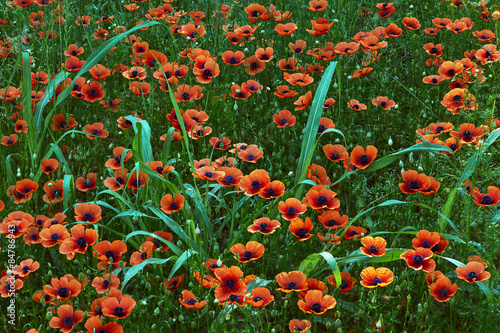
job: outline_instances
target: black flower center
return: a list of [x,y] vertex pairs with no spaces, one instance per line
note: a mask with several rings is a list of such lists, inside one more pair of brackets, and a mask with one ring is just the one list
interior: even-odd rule
[[299,228],[296,232],[296,233],[299,237],[300,238],[305,238],[307,236],[308,232],[305,228]]
[[224,178],[224,180],[225,184],[230,185],[228,184],[233,184],[234,182],[234,177],[230,175],[226,175]]
[[354,230],[352,230],[351,232],[350,230],[349,237],[354,237],[352,236],[358,235],[358,232]]
[[253,258],[253,253],[249,251],[245,251],[243,255],[244,260],[247,261],[248,261]]
[[430,52],[431,54],[435,54],[439,52],[437,48],[436,47],[432,47],[434,48],[431,48]]
[[81,248],[86,246],[87,245],[87,241],[84,237],[80,237],[76,242],[77,245]]
[[382,283],[382,281],[379,277],[375,277],[372,281],[372,285],[376,285],[375,286],[381,283]]
[[109,281],[107,280],[103,280],[102,285],[106,288],[110,287],[109,286]]
[[462,97],[459,95],[455,95],[453,98],[453,102],[456,103],[460,103],[462,101]]
[[412,259],[415,264],[422,264],[424,260],[424,257],[422,255],[416,254],[415,254]]
[[432,78],[431,82],[435,84],[435,83],[439,83],[438,82],[437,78]]
[[448,290],[445,288],[443,288],[439,290],[439,294],[442,298],[446,298],[448,295]]
[[408,186],[411,190],[415,190],[420,188],[420,185],[418,181],[410,181],[408,185]]
[[328,198],[322,195],[320,196],[318,196],[317,201],[318,204],[322,205],[322,206],[327,204],[328,202]]
[[284,118],[283,117],[280,121],[280,125],[283,126],[288,123],[288,120]]
[[260,231],[265,232],[269,230],[269,226],[268,223],[263,222],[263,224],[262,222],[259,226]]
[[471,271],[467,273],[467,280],[470,281],[474,281],[478,276],[478,275],[475,271]]
[[466,130],[467,131],[462,132],[462,138],[465,139],[471,139],[472,137],[472,133],[470,131]]
[[204,176],[208,178],[213,178],[214,175],[213,172],[207,171],[209,172],[205,172]]
[[377,247],[375,245],[371,245],[369,248],[370,253],[376,253],[377,251]]
[[178,209],[178,204],[174,202],[170,203],[169,207],[171,210],[175,210]]
[[186,303],[186,304],[191,305],[192,305],[196,304],[196,300],[194,299],[189,299]]
[[481,198],[481,204],[487,205],[491,205],[493,202],[493,200],[491,196],[487,195],[486,195]]
[[236,281],[233,279],[229,279],[224,282],[226,283],[224,283],[227,288],[230,289],[234,288],[236,284]]
[[287,284],[285,289],[290,290],[297,288],[297,284],[296,283],[292,281],[293,282],[290,282]]
[[262,187],[261,183],[257,180],[253,180],[255,181],[252,181],[251,185],[254,190],[257,190],[261,188]]
[[57,295],[62,298],[66,298],[69,297],[69,291],[67,287],[59,287],[57,290]]
[[421,247],[428,248],[430,247],[430,242],[428,240],[424,240],[421,245],[423,246]]
[[190,98],[190,94],[186,92],[182,93],[182,99],[184,100],[188,100]]
[[70,327],[74,325],[74,321],[72,317],[70,316],[66,317],[63,321],[63,325],[66,327]]
[[106,251],[104,255],[109,259],[110,258],[115,258],[115,256],[116,256],[114,252],[110,250]]
[[288,214],[292,215],[296,213],[296,211],[295,207],[288,207],[287,211],[285,212]]
[[340,289],[345,289],[348,285],[346,280],[342,279],[340,285]]
[[276,191],[275,190],[271,188],[271,190],[270,188],[267,192],[267,196],[272,197],[274,197],[276,195]]
[[25,274],[29,272],[30,271],[30,267],[26,265],[22,267],[22,269]]
[[86,221],[92,221],[93,217],[94,216],[90,213],[85,213],[83,217],[83,220]]
[[60,237],[59,236],[57,233],[55,233],[51,235],[51,239],[52,241],[56,241],[59,240]]
[[322,133],[324,132],[326,128],[325,126],[321,124],[322,125],[319,125],[318,129],[318,133]]
[[113,314],[117,317],[123,317],[124,313],[124,309],[120,306],[118,306],[113,309]]
[[311,311],[316,312],[314,313],[318,313],[322,311],[322,307],[320,303],[316,302],[314,303],[310,306]]
[[387,102],[383,101],[381,103],[380,101],[380,105],[383,107],[386,107],[387,106]]

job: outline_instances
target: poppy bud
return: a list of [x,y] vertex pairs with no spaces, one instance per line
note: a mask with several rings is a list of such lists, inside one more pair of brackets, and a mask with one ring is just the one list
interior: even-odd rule
[[388,143],[389,146],[392,146],[393,145],[393,141],[392,138],[389,138]]
[[235,102],[235,103],[233,107],[233,110],[236,111],[238,110],[238,107],[236,101]]
[[340,328],[342,324],[341,320],[339,319],[338,318],[335,322],[335,326],[336,328]]
[[413,153],[410,153],[409,156],[409,161],[410,163],[414,163]]
[[154,331],[155,331],[157,326],[158,325],[154,324],[151,326],[151,330]]
[[154,311],[154,315],[159,315],[160,311],[161,310],[157,307]]
[[201,231],[198,227],[198,225],[195,230],[195,234],[198,235],[200,235]]
[[417,169],[419,173],[422,173],[423,172],[423,168],[420,166],[419,165]]
[[152,289],[151,288],[151,284],[148,282],[145,283],[145,288],[148,290]]
[[178,320],[181,322],[185,321],[184,320],[184,316],[183,315],[179,315]]
[[230,313],[227,313],[225,317],[225,320],[228,321],[232,318],[231,317]]

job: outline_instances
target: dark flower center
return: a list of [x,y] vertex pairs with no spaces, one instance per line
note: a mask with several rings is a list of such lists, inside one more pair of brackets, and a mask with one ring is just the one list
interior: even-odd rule
[[32,236],[30,238],[35,241],[38,239],[38,235],[35,233],[30,235]]
[[97,90],[95,89],[90,89],[89,93],[91,94],[89,95],[96,96],[97,94]]
[[268,223],[264,223],[266,222],[262,223],[259,226],[260,231],[265,232],[269,230],[269,226]]
[[188,100],[190,98],[190,94],[186,92],[182,93],[182,99],[184,100]]
[[252,62],[250,65],[251,68],[254,69],[258,67],[258,63],[256,62]]
[[410,181],[408,185],[408,186],[411,190],[415,190],[420,188],[420,185],[418,181]]
[[83,220],[86,221],[92,221],[93,217],[94,216],[90,213],[85,213],[83,217]]
[[320,303],[316,302],[314,303],[310,306],[311,311],[316,312],[314,313],[318,313],[322,311],[322,307]]
[[257,296],[253,298],[253,302],[257,303],[258,302],[264,300],[261,296]]
[[226,184],[233,184],[234,180],[234,177],[230,175],[226,175],[224,178],[225,185]]
[[354,237],[352,236],[358,235],[358,232],[354,230],[353,230],[349,232],[349,237]]
[[387,102],[383,101],[381,103],[380,101],[380,105],[383,107],[386,107],[387,106]]
[[359,160],[359,164],[363,165],[364,166],[368,165],[370,162],[370,158],[365,154],[361,156],[360,156]]
[[293,207],[288,207],[287,211],[285,212],[288,214],[292,215],[296,213],[296,209]]
[[376,253],[377,251],[377,247],[375,245],[371,245],[369,248],[370,253]]
[[56,241],[59,240],[60,237],[59,236],[57,233],[55,233],[51,235],[51,239],[52,241]]
[[107,251],[106,251],[104,255],[109,259],[109,258],[113,258],[114,259],[116,255],[115,254],[113,251],[109,250]]
[[448,295],[448,290],[445,288],[443,288],[439,290],[439,294],[442,298],[446,298]]
[[67,128],[68,126],[67,122],[63,120],[64,121],[60,121],[59,123],[59,127],[63,129]]
[[462,97],[459,95],[455,95],[453,98],[453,102],[456,103],[460,103],[462,101]]
[[448,147],[454,151],[456,151],[458,147],[456,146],[458,145],[452,144]]
[[113,314],[117,317],[123,317],[124,315],[124,309],[122,307],[118,306],[113,309]]
[[421,255],[418,254],[414,255],[412,259],[415,264],[422,264],[424,260],[424,257]]
[[209,69],[205,69],[203,72],[203,76],[207,77],[211,77],[212,75],[212,71]]
[[437,48],[436,47],[432,47],[434,48],[431,48],[430,52],[431,54],[435,54],[439,52]]
[[45,169],[45,171],[52,171],[53,170],[52,166],[46,166]]
[[224,283],[227,288],[230,289],[234,288],[236,284],[236,281],[233,279],[229,279],[224,282],[226,283]]
[[141,255],[141,260],[146,260],[147,258],[147,253],[145,252],[144,251]]
[[232,64],[236,64],[238,61],[235,57],[231,57],[229,60],[229,63]]
[[491,196],[487,195],[486,195],[481,198],[481,204],[487,205],[491,205],[493,202],[493,200]]
[[164,170],[164,168],[160,166],[155,169],[157,171],[155,172],[162,173]]
[[326,222],[326,226],[331,227],[338,225],[338,223],[335,219],[331,219]]
[[93,135],[98,135],[99,134],[99,130],[97,129],[93,129],[92,132]]
[[194,299],[189,299],[186,303],[186,304],[191,305],[192,305],[196,304],[196,300]]
[[455,74],[455,70],[453,69],[449,69],[448,72],[447,72],[449,76],[454,76]]
[[84,237],[80,237],[76,242],[77,245],[81,248],[86,246],[87,245],[87,241]]
[[382,283],[382,281],[379,277],[375,277],[372,281],[372,285],[376,285],[375,286],[381,283]]
[[63,321],[63,325],[66,327],[70,327],[74,325],[74,321],[72,317],[70,316],[66,317]]
[[249,161],[253,161],[255,158],[256,157],[252,154],[250,154],[247,156],[247,160]]
[[178,204],[174,202],[170,203],[169,207],[171,210],[175,210],[178,209]]
[[30,267],[26,265],[22,267],[22,269],[25,274],[29,272],[30,271]]
[[280,121],[280,125],[283,126],[288,123],[288,120],[284,118],[283,117]]
[[229,298],[231,302],[238,302],[239,300],[239,296],[232,294],[231,294]]
[[421,245],[423,246],[421,247],[428,248],[430,247],[430,242],[428,240],[424,240]]
[[249,251],[245,251],[243,255],[244,260],[247,261],[248,261],[253,258],[253,253]]
[[109,286],[109,281],[107,280],[103,280],[102,285],[106,288],[110,287]]
[[466,130],[467,131],[462,132],[462,138],[465,139],[471,139],[472,137],[472,133],[470,131]]
[[207,171],[209,172],[205,172],[204,176],[208,178],[213,178],[214,176],[213,172]]
[[439,244],[435,244],[437,245],[434,245],[431,249],[432,252],[436,253],[440,251]]
[[434,83],[438,83],[438,80],[436,78],[432,78],[431,82]]
[[271,190],[270,188],[267,192],[267,196],[272,197],[274,197],[276,195],[276,191],[275,190],[271,188]]
[[348,285],[346,280],[342,279],[340,285],[340,289],[343,289],[347,287],[347,285]]
[[467,280],[470,281],[474,281],[474,279],[478,278],[478,274],[474,271],[471,271],[467,273]]
[[69,297],[69,292],[68,288],[64,287],[59,287],[57,290],[57,295],[62,298],[66,298]]
[[287,284],[285,289],[290,290],[297,288],[297,284],[296,283],[292,281],[293,282],[290,282]]
[[318,204],[322,205],[322,206],[327,204],[328,202],[328,198],[324,196],[320,195],[322,196],[318,196],[317,201]]
[[296,231],[296,235],[300,237],[298,238],[305,238],[307,236],[308,232],[305,228],[300,228]]
[[322,125],[319,125],[318,129],[318,133],[322,133],[324,132],[326,128],[325,126],[321,124]]
[[257,190],[261,188],[262,187],[261,183],[257,180],[253,180],[255,181],[252,181],[251,185],[254,190]]

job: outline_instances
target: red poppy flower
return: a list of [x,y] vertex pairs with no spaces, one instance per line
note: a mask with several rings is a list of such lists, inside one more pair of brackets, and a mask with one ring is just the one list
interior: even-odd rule
[[261,258],[265,250],[264,246],[260,243],[255,241],[249,241],[245,246],[240,243],[236,244],[231,247],[230,252],[236,255],[235,257],[239,262],[243,263],[247,263]]
[[280,181],[276,180],[269,183],[261,189],[258,193],[258,194],[261,198],[268,199],[276,198],[280,197],[284,194],[285,190],[285,185]]
[[18,135],[16,134],[11,134],[8,136],[3,136],[1,142],[1,144],[6,146],[13,145],[17,142],[18,138]]
[[[299,94],[295,91],[291,90],[290,89],[287,85],[281,85],[277,86],[277,91],[273,93],[275,95],[281,99],[290,98],[292,98],[298,95]],[[312,92],[311,95],[312,97]]]
[[313,30],[310,29],[306,29],[307,32],[312,35],[318,35],[327,34],[330,29],[333,25],[334,23],[333,21],[329,23],[328,22],[326,18],[320,17],[316,20],[310,20]]
[[[350,273],[344,272],[340,272],[341,278],[339,289],[342,294],[346,293],[353,288],[357,280],[355,278],[351,277]],[[331,274],[333,275],[328,276],[327,281],[329,283],[335,287],[337,287],[335,276],[335,275]]]
[[56,182],[52,181],[48,181],[48,182],[44,184],[43,189],[46,194],[45,194],[43,198],[44,202],[49,203],[54,203],[59,202],[63,200],[63,180],[61,179]]
[[269,290],[269,289],[262,287],[258,287],[253,289],[251,294],[250,296],[245,298],[246,302],[252,306],[260,308],[266,306],[272,302],[273,300],[274,302],[274,296],[272,296]]
[[282,291],[286,293],[290,293],[294,291],[298,291],[299,292],[307,289],[308,286],[306,280],[306,276],[303,272],[299,271],[292,271],[287,273],[285,272],[279,273],[275,278],[278,283],[280,288],[275,289]]
[[429,286],[429,290],[431,295],[439,302],[444,302],[449,300],[456,292],[458,288],[457,284],[452,284],[449,278],[442,276]]
[[64,240],[70,236],[68,230],[62,224],[56,224],[44,229],[40,233],[40,237],[42,240],[42,245],[45,247],[51,247],[57,244],[62,244]]
[[431,185],[431,181],[427,175],[423,174],[418,174],[418,172],[414,170],[409,170],[402,173],[402,175],[404,182],[399,184],[400,189],[404,193],[411,194],[417,192],[421,192],[428,189]]
[[78,224],[71,228],[71,237],[66,238],[59,247],[59,251],[63,254],[67,255],[71,253],[85,253],[88,247],[93,245],[97,241],[98,237],[97,232],[93,229],[85,229],[83,224]]
[[298,238],[301,242],[306,240],[312,237],[313,235],[309,233],[313,229],[313,225],[312,222],[309,217],[305,217],[305,220],[301,220],[303,219],[297,217],[290,222],[289,229],[292,234]]
[[357,111],[364,110],[367,108],[365,104],[360,103],[358,100],[352,99],[348,102],[347,101],[348,106],[353,110]]
[[81,221],[91,223],[95,223],[101,220],[101,209],[99,205],[92,203],[79,203],[75,208],[75,220],[77,221]]
[[61,333],[66,333],[71,331],[77,323],[83,321],[83,311],[80,310],[75,312],[72,306],[67,304],[63,304],[57,308],[57,317],[52,317],[49,323],[49,327],[54,328],[59,328]]
[[373,267],[364,268],[360,274],[362,279],[360,282],[364,287],[369,288],[384,287],[388,285],[393,281],[394,277],[393,273],[389,268],[381,267],[376,269]]
[[135,266],[141,263],[152,256],[152,251],[153,253],[154,246],[153,242],[149,241],[146,241],[140,246],[139,251],[133,252],[130,258],[130,262],[131,266]]
[[292,319],[289,323],[289,328],[290,332],[307,332],[312,326],[311,322],[307,320],[302,320]]
[[405,26],[407,30],[416,30],[420,29],[421,26],[419,21],[415,18],[405,17],[402,22],[403,22],[404,27]]
[[432,257],[433,253],[430,249],[426,248],[421,248],[421,247],[414,250],[408,250],[400,255],[400,258],[405,260],[407,262],[408,266],[416,270],[421,270],[425,272],[430,272],[434,270],[436,265],[433,259],[429,259]]
[[385,96],[379,96],[375,99],[372,99],[372,104],[376,106],[379,106],[386,110],[388,110],[397,104],[393,100],[389,100],[389,98]]
[[376,157],[378,150],[373,146],[370,145],[366,147],[366,153],[364,148],[360,146],[356,146],[352,151],[350,157],[350,161],[356,168],[363,169],[367,168],[373,161]]
[[249,232],[254,233],[258,232],[264,234],[270,234],[275,232],[276,230],[275,229],[280,227],[282,225],[276,220],[271,220],[267,217],[263,217],[253,221],[253,225],[252,223],[247,229]]
[[175,212],[181,210],[184,205],[184,197],[181,193],[177,193],[174,199],[171,194],[167,194],[163,196],[160,202],[161,208],[161,210],[167,214],[171,214]]
[[288,126],[290,127],[295,125],[296,121],[296,117],[292,115],[290,111],[288,110],[281,110],[278,114],[274,114],[273,118],[273,122],[276,123],[278,128],[283,128]]
[[249,175],[245,176],[240,180],[239,185],[240,189],[244,191],[247,196],[251,196],[256,194],[270,182],[270,178],[267,171],[260,169],[252,171]]
[[229,65],[240,65],[244,60],[245,54],[241,51],[235,51],[237,52],[230,51],[226,51],[222,54],[222,58],[223,62]]
[[245,70],[248,74],[252,75],[256,75],[258,73],[262,72],[265,68],[265,62],[259,60],[257,56],[253,55],[245,59]]
[[336,304],[336,300],[332,296],[328,295],[323,295],[323,292],[320,290],[309,290],[306,294],[303,301],[299,300],[297,304],[301,310],[307,313],[319,315],[324,313],[328,310],[334,308]]
[[302,214],[307,210],[307,206],[301,203],[301,201],[295,198],[290,198],[285,201],[280,201],[278,204],[278,208],[279,210],[282,214],[282,218],[286,219],[286,220],[290,221],[298,217],[298,215]]
[[111,322],[104,325],[103,326],[101,320],[100,316],[93,316],[95,317],[91,317],[86,321],[85,326],[85,328],[90,332],[97,332],[102,331],[112,333],[123,333],[123,329],[122,326],[115,322]]
[[252,163],[256,163],[263,155],[263,151],[259,149],[256,147],[249,147],[245,150],[241,150],[238,154],[238,157],[244,161]]
[[459,61],[451,62],[453,61],[445,61],[439,66],[438,73],[442,76],[448,79],[450,79],[454,77],[463,72],[464,68],[464,65]]
[[332,145],[333,144],[328,144],[322,147],[325,154],[328,159],[334,162],[339,162],[344,160],[348,158],[349,156],[344,146],[338,144]]
[[204,95],[201,93],[202,89],[200,86],[196,85],[192,87],[184,84],[179,86],[178,86],[176,91],[174,94],[175,98],[178,103],[192,100],[193,99],[199,99]]
[[57,278],[51,278],[51,285],[45,285],[44,289],[44,293],[58,299],[68,299],[71,297],[76,297],[81,292],[82,286],[80,282],[72,277],[68,279],[68,277],[64,276],[59,279]]
[[440,234],[436,232],[432,232],[432,233],[426,230],[420,230],[412,241],[412,245],[414,249],[416,249],[420,247],[431,249],[437,244],[439,243],[440,239]]
[[360,251],[364,254],[371,257],[380,256],[384,255],[386,252],[386,248],[387,242],[381,237],[376,237],[374,238],[370,236],[366,236],[361,239],[361,243],[364,247],[360,247]]
[[123,295],[120,299],[113,297],[109,297],[104,300],[102,304],[103,305],[102,312],[104,316],[113,318],[122,319],[128,316],[132,311],[137,303],[128,295]]
[[479,193],[479,188],[475,187],[472,194],[475,200],[475,203],[480,206],[486,207],[487,206],[494,206],[500,203],[500,189],[497,189],[499,188],[493,186],[489,186],[488,189],[488,193],[484,194]]
[[308,168],[306,175],[306,178],[313,181],[314,182],[318,185],[328,185],[332,184],[328,176],[325,168],[320,165],[319,165],[312,163],[311,164]]
[[342,227],[347,223],[349,219],[347,215],[342,215],[341,217],[338,211],[339,210],[325,210],[322,214],[318,216],[318,219],[326,228],[335,230],[336,229]]
[[308,206],[316,210],[325,209],[335,209],[340,207],[340,201],[333,198],[338,194],[330,190],[326,189],[324,185],[315,185],[308,191],[302,201],[303,201],[304,205]]
[[191,292],[187,290],[183,290],[181,294],[182,294],[182,298],[177,299],[179,300],[179,301],[185,308],[190,309],[194,308],[195,309],[200,309],[204,307],[207,302],[206,300],[201,302],[197,302],[195,295]]
[[100,123],[96,123],[92,124],[87,124],[85,127],[85,133],[87,133],[86,137],[92,140],[96,137],[100,137],[105,138],[109,135],[109,132],[105,129],[104,128],[104,124]]
[[220,284],[216,287],[215,292],[215,297],[220,301],[226,301],[231,295],[240,296],[245,296],[247,287],[241,278],[244,275],[240,268],[236,266],[233,266],[229,268],[219,268],[215,270],[215,274]]
[[461,142],[466,143],[471,143],[475,141],[476,139],[481,137],[484,135],[482,126],[476,128],[473,124],[469,123],[463,123],[465,124],[461,124],[459,128],[459,132],[455,131],[450,131],[450,135],[455,138],[460,139]]
[[299,105],[294,109],[295,111],[299,110],[303,110],[307,108],[310,103],[312,99],[312,93],[313,92],[309,91],[304,95],[300,96],[294,103],[295,105]]
[[485,271],[485,266],[483,263],[474,261],[469,261],[465,267],[460,266],[455,269],[457,277],[469,283],[484,281],[489,279],[491,275],[489,272]]
[[309,6],[310,7],[306,8],[314,12],[323,12],[326,8],[328,6],[328,2],[325,0],[312,0],[310,1],[309,2]]
[[120,279],[118,278],[116,274],[112,274],[108,273],[102,277],[98,276],[94,278],[92,282],[92,286],[95,288],[97,293],[104,293],[108,291],[112,288],[118,288],[120,283]]

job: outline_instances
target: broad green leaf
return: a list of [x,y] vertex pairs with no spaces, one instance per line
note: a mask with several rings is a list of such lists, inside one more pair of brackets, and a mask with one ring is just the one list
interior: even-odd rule
[[71,175],[64,175],[63,182],[63,209],[67,209],[69,200],[70,190],[72,188],[74,188],[73,181],[73,176]]
[[406,251],[406,249],[392,248],[388,248],[383,256],[377,257],[371,257],[366,255],[362,253],[359,249],[353,252],[349,255],[345,257],[340,258],[336,259],[338,264],[344,264],[356,262],[373,263],[389,262],[393,261],[400,260],[400,255]]
[[70,175],[72,175],[71,170],[67,161],[58,145],[52,143],[51,146],[57,158],[61,163],[63,166],[65,174]]
[[125,241],[127,241],[132,237],[136,236],[137,235],[141,235],[150,236],[168,245],[170,249],[175,255],[179,256],[183,253],[181,249],[171,242],[166,240],[163,238],[153,233],[152,233],[145,231],[139,230],[137,230],[130,233],[125,237]]
[[197,254],[198,252],[191,250],[186,250],[176,261],[170,272],[169,277],[168,275],[167,281],[171,279],[177,271],[187,260],[190,257],[194,254]]
[[13,185],[16,183],[14,177],[14,173],[13,173],[10,160],[11,160],[11,155],[8,155],[6,159],[6,163],[5,168],[6,166],[6,171],[7,181],[8,185]]
[[[337,62],[335,61],[328,66],[323,75],[315,94],[310,112],[308,118],[301,147],[301,151],[298,163],[296,176],[295,179],[295,184],[298,184],[306,178],[307,169],[311,162],[316,140],[317,132],[323,110],[323,104],[325,100]],[[304,185],[301,185],[296,194],[296,198],[301,197]]]
[[27,123],[28,131],[25,135],[28,141],[28,144],[31,154],[34,152],[33,149],[35,145],[35,137],[36,133],[33,115],[31,103],[32,86],[31,83],[31,74],[30,55],[26,52],[22,51],[22,58],[23,62],[22,69],[23,73],[22,94],[23,107],[22,110],[23,118]]
[[[453,205],[455,197],[458,191],[458,188],[454,188],[450,193],[448,196],[447,200],[442,210],[441,214],[449,219],[452,213]],[[443,218],[441,216],[440,221],[440,229],[442,233],[445,229],[447,221]]]
[[497,140],[500,135],[500,128],[498,128],[493,131],[492,131],[481,148],[482,152],[484,153],[485,150]]
[[325,251],[320,253],[319,253],[325,260],[328,264],[332,270],[335,278],[336,284],[339,289],[341,284],[341,279],[340,270],[335,259],[331,254],[331,253]]
[[175,234],[183,241],[186,242],[187,240],[186,234],[184,232],[177,223],[165,214],[164,212],[157,208],[153,206],[144,206],[144,207],[149,209],[161,219],[170,229]]
[[150,264],[163,264],[167,262],[171,259],[171,257],[164,259],[150,257],[141,263],[135,266],[129,267],[125,274],[125,276],[122,285],[122,291],[124,290],[127,283],[136,275],[147,265]]
[[302,272],[307,276],[309,276],[319,262],[321,257],[318,253],[314,253],[310,255],[300,263],[298,270]]
[[272,280],[267,280],[257,277],[251,281],[247,286],[247,293],[249,293],[254,289],[258,287],[266,287],[270,282],[271,284]]

